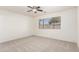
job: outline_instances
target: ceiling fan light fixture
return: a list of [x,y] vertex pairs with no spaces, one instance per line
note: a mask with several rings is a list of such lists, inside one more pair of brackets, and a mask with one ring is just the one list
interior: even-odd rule
[[34,9],[31,11],[35,12],[38,10]]

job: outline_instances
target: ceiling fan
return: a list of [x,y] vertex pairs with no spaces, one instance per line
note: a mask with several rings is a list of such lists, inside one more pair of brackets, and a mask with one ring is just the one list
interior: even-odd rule
[[45,12],[41,9],[40,8],[42,7],[38,6],[26,6],[32,10],[28,10],[27,12],[32,12],[37,13],[38,11],[41,12],[47,13]]

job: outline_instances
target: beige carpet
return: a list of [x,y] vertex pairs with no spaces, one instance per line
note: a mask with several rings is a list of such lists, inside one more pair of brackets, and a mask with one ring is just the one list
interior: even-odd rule
[[0,52],[75,52],[79,51],[77,47],[76,43],[73,43],[59,40],[54,39],[50,39],[36,36],[31,36],[33,37],[24,38],[16,40],[9,41],[4,43],[0,43]]

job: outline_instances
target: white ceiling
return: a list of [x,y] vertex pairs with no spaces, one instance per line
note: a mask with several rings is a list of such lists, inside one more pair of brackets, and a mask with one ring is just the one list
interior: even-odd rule
[[[0,6],[0,9],[8,10],[14,12],[20,13],[25,15],[36,16],[41,15],[46,13],[44,13],[39,12],[35,14],[36,13],[30,12],[26,12],[31,9],[26,6]],[[40,6],[41,8],[42,9],[47,13],[45,14],[56,12],[64,10],[71,8],[76,8],[73,6]]]

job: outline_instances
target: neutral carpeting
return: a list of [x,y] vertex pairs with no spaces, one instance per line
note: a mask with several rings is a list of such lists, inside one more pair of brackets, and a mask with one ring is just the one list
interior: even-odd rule
[[4,43],[0,43],[0,52],[75,52],[79,51],[77,47],[76,43],[73,43],[59,40],[46,38],[37,36],[31,36],[33,37],[24,38],[10,41]]

